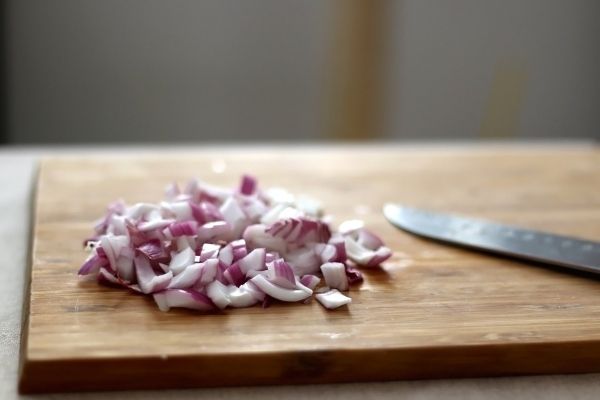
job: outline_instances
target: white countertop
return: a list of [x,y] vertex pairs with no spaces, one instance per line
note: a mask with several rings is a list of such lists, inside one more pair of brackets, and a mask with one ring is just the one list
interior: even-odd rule
[[[312,398],[327,399],[331,398],[356,399],[474,399],[484,398],[488,400],[501,399],[596,399],[600,398],[600,374],[448,380],[405,381],[378,383],[319,385],[184,390],[62,394],[27,396],[20,396],[16,393],[24,280],[26,268],[30,217],[29,210],[36,158],[48,152],[42,149],[0,149],[0,253],[2,257],[0,261],[0,355],[0,400],[10,400],[19,398],[52,399],[112,399],[121,398],[150,400],[155,399],[207,399],[242,398],[246,400],[259,399],[299,399]],[[56,150],[50,152],[56,154]]]

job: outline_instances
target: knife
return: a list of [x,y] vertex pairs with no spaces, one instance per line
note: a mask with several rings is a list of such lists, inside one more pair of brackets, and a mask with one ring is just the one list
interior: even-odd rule
[[414,234],[452,244],[517,258],[539,262],[597,274],[600,274],[600,243],[573,237],[564,236],[507,225],[500,224],[489,221],[435,212],[393,204],[385,204],[383,211],[385,216],[394,226]]

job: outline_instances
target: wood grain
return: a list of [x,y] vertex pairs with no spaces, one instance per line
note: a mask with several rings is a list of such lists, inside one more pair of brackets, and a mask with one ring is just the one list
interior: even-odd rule
[[[600,371],[600,282],[586,277],[458,249],[427,241],[393,229],[379,212],[383,203],[390,201],[471,215],[600,241],[600,151],[596,148],[491,148],[475,150],[375,148],[212,149],[179,155],[52,158],[42,161],[33,234],[30,299],[23,334],[20,391],[35,392],[327,382]],[[347,310],[327,311],[317,304],[276,304],[264,310],[258,307],[207,315],[181,310],[161,313],[151,299],[77,279],[76,272],[85,256],[80,244],[107,203],[120,197],[129,202],[160,200],[164,184],[197,176],[209,182],[233,186],[244,171],[257,175],[264,186],[281,186],[319,198],[337,221],[358,217],[382,235],[396,254],[380,268],[365,271],[365,283],[351,289],[352,304]]]

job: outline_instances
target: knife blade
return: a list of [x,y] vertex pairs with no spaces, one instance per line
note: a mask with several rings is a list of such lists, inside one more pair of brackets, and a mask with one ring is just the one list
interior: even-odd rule
[[495,223],[491,221],[435,212],[394,204],[385,204],[383,211],[385,216],[394,226],[414,234],[448,243],[512,257],[544,263],[592,273],[600,275],[600,243],[588,240],[528,229],[520,227]]

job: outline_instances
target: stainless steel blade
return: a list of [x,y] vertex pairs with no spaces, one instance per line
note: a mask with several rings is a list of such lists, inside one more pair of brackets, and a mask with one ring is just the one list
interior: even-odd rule
[[383,211],[385,216],[391,223],[399,228],[418,235],[450,243],[529,260],[600,274],[600,243],[582,239],[500,224],[489,221],[433,212],[392,204],[386,204]]

